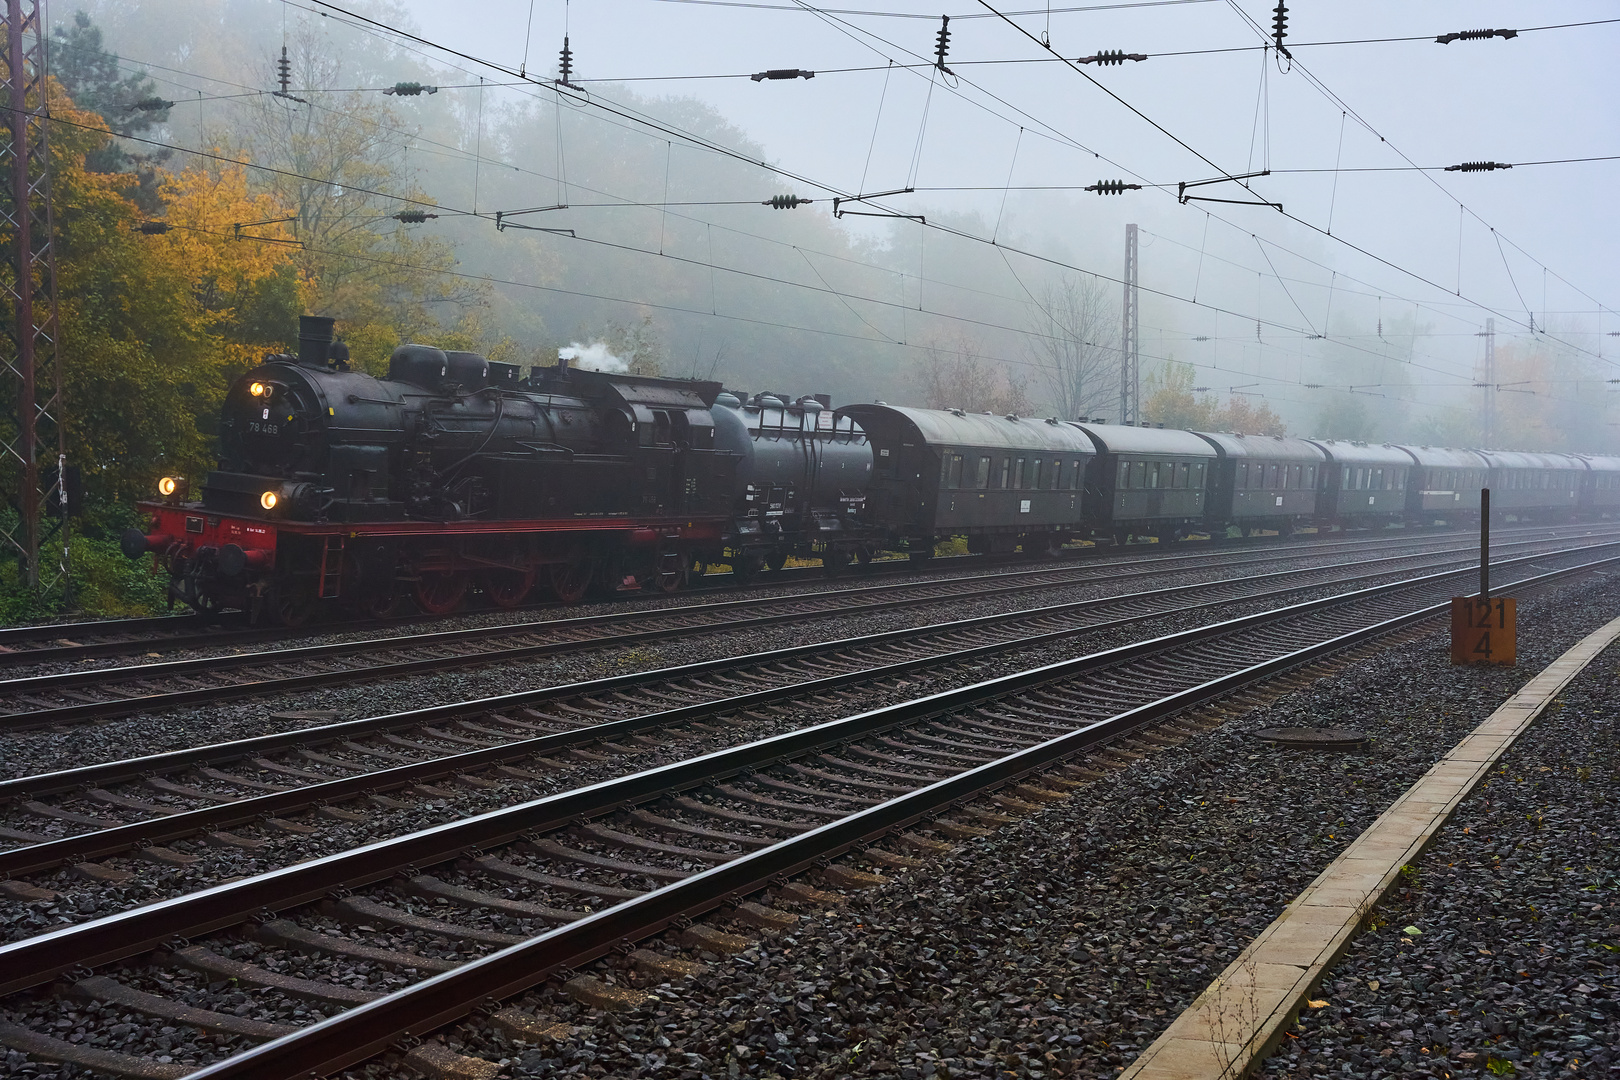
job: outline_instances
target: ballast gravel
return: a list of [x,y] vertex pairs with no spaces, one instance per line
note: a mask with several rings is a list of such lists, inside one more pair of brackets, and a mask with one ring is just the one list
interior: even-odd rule
[[1321,986],[1322,1009],[1310,1010],[1265,1067],[1267,1077],[1410,1075],[1596,1077],[1620,1075],[1620,791],[1620,645],[1594,659],[1502,759],[1497,770],[1461,807],[1436,842],[1373,915],[1374,929],[1358,937]]
[[[705,633],[664,641],[570,652],[555,656],[314,689],[299,693],[132,715],[56,729],[0,733],[0,778],[27,776],[60,768],[63,761],[90,764],[284,731],[300,725],[274,713],[333,711],[345,720],[505,694],[669,666],[1048,605],[1255,575],[1257,567],[1194,566],[1143,578],[1082,582],[1045,589],[897,607],[890,611],[821,615],[729,632]],[[1378,554],[1330,543],[1326,552],[1287,552],[1291,568],[1333,564],[1339,577],[1352,575],[1358,557]],[[758,597],[763,603],[783,596],[773,591]]]
[[[1457,740],[1563,649],[1620,611],[1620,584],[1574,586],[1520,604],[1520,665],[1514,669],[1452,669],[1440,633],[1383,652],[1186,742],[1122,767],[1059,803],[836,906],[805,912],[801,923],[735,957],[685,980],[646,979],[618,964],[597,965],[601,976],[652,990],[655,998],[626,1012],[607,1013],[575,1005],[550,984],[524,995],[517,1006],[574,1026],[573,1035],[554,1044],[527,1047],[475,1019],[448,1034],[450,1048],[504,1063],[511,1076],[645,1077],[1048,1076],[1114,1077],[1357,834]],[[1505,1029],[1510,1019],[1539,1041],[1558,1023],[1567,1061],[1614,1040],[1613,1012],[1582,987],[1614,982],[1614,934],[1571,906],[1535,925],[1535,959],[1515,950],[1514,963],[1544,965],[1501,992],[1491,980],[1490,1001],[1533,1002],[1534,1026],[1506,1009],[1489,1014]],[[1249,735],[1260,727],[1354,725],[1374,737],[1364,752],[1326,753],[1267,748]],[[1428,894],[1438,906],[1451,899],[1457,918],[1485,918],[1484,935],[1510,938],[1509,918],[1531,926],[1525,906],[1499,883],[1480,892]],[[1352,1064],[1352,1076],[1383,1076],[1425,1067],[1373,1051],[1373,1061]],[[1420,962],[1379,957],[1367,977],[1424,978]],[[1522,818],[1532,789],[1517,786],[1491,813]],[[1574,863],[1548,849],[1549,863],[1519,852],[1527,874]],[[1340,1074],[1341,1059],[1298,1062],[1298,1075]],[[1572,832],[1583,814],[1576,800],[1564,819]],[[1595,880],[1584,870],[1569,879],[1578,892]],[[1586,1011],[1582,1028],[1568,1026],[1577,1004]],[[1551,786],[1543,789],[1548,807],[1562,800]],[[1492,1060],[1480,1045],[1479,1068]]]

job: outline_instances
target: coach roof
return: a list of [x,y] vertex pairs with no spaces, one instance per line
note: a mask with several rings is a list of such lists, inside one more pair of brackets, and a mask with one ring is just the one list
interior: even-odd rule
[[837,413],[853,417],[874,440],[883,441],[885,436],[903,441],[913,437],[930,446],[1042,451],[1069,454],[1094,454],[1089,440],[1071,426],[1038,418],[1016,418],[960,411],[923,409],[884,405],[860,404],[843,407]]
[[1426,467],[1466,469],[1479,469],[1485,467],[1485,462],[1474,450],[1443,447],[1420,446],[1416,447],[1404,445],[1396,447],[1405,452],[1418,464]]
[[1101,453],[1120,453],[1138,455],[1214,458],[1218,455],[1211,445],[1192,433],[1182,430],[1071,422],[1089,435]]
[[1340,464],[1369,465],[1390,465],[1400,467],[1410,467],[1413,463],[1412,456],[1402,449],[1391,444],[1376,445],[1359,442],[1314,439],[1309,440],[1327,453],[1331,461]]
[[1324,450],[1305,440],[1281,436],[1249,435],[1226,433],[1195,432],[1200,438],[1213,445],[1224,457],[1278,461],[1319,463],[1327,459]]

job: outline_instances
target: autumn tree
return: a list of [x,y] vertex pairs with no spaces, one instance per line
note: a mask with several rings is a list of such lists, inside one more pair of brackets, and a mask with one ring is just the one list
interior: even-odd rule
[[283,349],[294,334],[301,301],[289,245],[234,239],[232,223],[277,216],[274,201],[249,192],[241,166],[202,167],[163,177],[155,190],[165,206],[158,234],[139,228],[149,218],[132,199],[139,181],[129,173],[94,173],[85,163],[111,140],[97,115],[78,108],[57,87],[50,108],[63,122],[53,128],[51,145],[58,281],[70,461],[82,469],[87,497],[97,504],[125,503],[148,494],[156,477],[169,472],[199,477],[212,464],[211,423],[229,379],[266,351]]
[[454,275],[456,256],[451,244],[427,234],[427,224],[404,224],[393,216],[406,209],[429,209],[430,198],[413,183],[405,158],[412,132],[390,99],[361,90],[342,90],[344,69],[316,32],[304,24],[292,36],[288,46],[294,84],[303,90],[304,101],[267,95],[251,104],[250,121],[235,141],[245,156],[273,170],[259,173],[257,182],[290,217],[292,234],[302,245],[296,257],[311,310],[336,317],[358,363],[369,370],[377,368],[396,343],[425,338],[451,324],[469,307],[483,303],[485,290]]
[[[144,71],[125,75],[117,56],[104,49],[102,33],[82,10],[75,14],[72,26],[54,28],[49,45],[52,75],[79,108],[97,114],[113,133],[123,136],[141,136],[169,120],[169,106],[156,94],[156,86]],[[157,166],[168,160],[170,152],[162,149],[135,150],[117,140],[111,140],[86,155],[85,168],[97,172],[132,172],[141,180],[139,186],[127,194],[145,210],[155,211],[160,204],[155,192],[158,181]]]
[[1066,276],[1043,287],[1034,297],[1036,311],[1027,345],[1058,416],[1071,419],[1104,411],[1118,400],[1120,360],[1118,341],[1120,326],[1117,309],[1109,303],[1103,284],[1095,278],[1076,279]]
[[925,346],[925,356],[916,369],[917,381],[922,391],[926,407],[938,409],[954,408],[1005,415],[1030,415],[1034,407],[1027,391],[1027,380],[1010,374],[1004,368],[985,357],[977,344],[964,336],[947,341],[934,341]]
[[1145,419],[1169,428],[1209,431],[1227,431],[1255,435],[1283,435],[1287,433],[1286,423],[1262,400],[1233,392],[1223,404],[1212,394],[1196,386],[1196,369],[1191,365],[1170,359],[1150,372],[1146,380],[1142,411]]

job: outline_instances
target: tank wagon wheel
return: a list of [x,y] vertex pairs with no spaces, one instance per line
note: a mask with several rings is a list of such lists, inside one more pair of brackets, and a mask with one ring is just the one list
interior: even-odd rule
[[276,624],[291,628],[301,627],[309,623],[315,612],[316,602],[314,582],[309,577],[288,575],[277,578],[271,587],[268,598],[268,611],[271,618]]
[[414,595],[418,604],[425,613],[435,615],[449,614],[460,606],[470,585],[466,573],[456,571],[424,571],[415,586]]
[[1064,546],[1063,537],[1058,533],[1048,534],[1042,554],[1045,559],[1056,559],[1060,557]]
[[863,572],[868,571],[874,557],[875,552],[870,545],[863,544],[855,550],[855,559],[859,569]]
[[518,607],[528,598],[536,579],[534,570],[490,570],[481,577],[481,588],[496,607],[509,610]]
[[786,564],[789,554],[786,549],[774,548],[764,555],[764,563],[773,571],[781,571]]
[[824,552],[821,559],[825,574],[830,577],[841,575],[851,561],[851,555],[848,550],[838,547],[829,547]]
[[746,584],[752,581],[764,567],[765,563],[764,558],[758,552],[744,551],[733,556],[731,562],[734,580],[741,584]]
[[929,541],[918,546],[913,546],[908,553],[909,562],[915,566],[927,563],[933,559],[935,553],[933,541]]
[[590,585],[592,574],[592,565],[588,559],[576,559],[566,563],[552,564],[549,569],[549,586],[552,592],[559,601],[567,605],[577,605],[583,600]]

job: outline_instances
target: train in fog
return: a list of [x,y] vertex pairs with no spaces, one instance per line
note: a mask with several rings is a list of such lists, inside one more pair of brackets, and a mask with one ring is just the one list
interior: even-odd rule
[[964,537],[970,552],[1052,555],[1070,541],[1176,540],[1195,532],[1460,523],[1478,519],[1481,487],[1493,489],[1493,517],[1564,522],[1620,511],[1620,457],[1405,446],[1237,434],[867,404],[833,408],[828,396],[729,392],[720,383],[582,370],[563,361],[527,371],[477,355],[412,344],[397,347],[382,379],[352,370],[330,319],[305,316],[296,355],[273,355],[231,384],[219,420],[219,459],[193,500],[186,477],[164,477],[146,511],[149,525],[126,533],[122,547],[131,558],[153,553],[168,573],[170,598],[204,613],[233,607],[285,625],[299,625],[326,608],[383,615],[409,600],[426,613],[450,613],[478,594],[497,607],[515,607],[541,592],[573,604],[592,591],[678,591],[696,568],[725,562],[743,580],[795,557],[817,559],[831,572],[889,549],[926,562],[940,539]]

